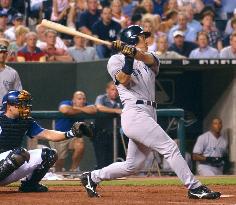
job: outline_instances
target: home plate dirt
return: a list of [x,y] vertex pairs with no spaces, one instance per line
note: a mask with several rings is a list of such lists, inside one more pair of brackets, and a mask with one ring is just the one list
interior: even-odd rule
[[236,205],[236,186],[230,185],[225,186],[219,185],[210,186],[208,187],[215,190],[221,192],[223,197],[219,199],[215,200],[205,200],[187,199],[187,190],[182,186],[168,186],[161,186],[98,186],[97,191],[103,196],[100,198],[88,198],[82,186],[49,186],[49,192],[43,193],[19,193],[17,187],[0,187],[0,204],[3,205],[157,205],[171,205],[169,204],[190,205]]

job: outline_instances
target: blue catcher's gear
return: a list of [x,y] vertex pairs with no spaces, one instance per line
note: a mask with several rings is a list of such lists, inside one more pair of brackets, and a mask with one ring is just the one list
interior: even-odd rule
[[125,43],[129,45],[135,45],[137,44],[139,40],[138,36],[143,35],[145,35],[146,38],[150,37],[151,33],[149,32],[144,32],[142,28],[143,27],[141,27],[137,25],[132,25],[128,27],[123,30],[120,34],[120,40]]
[[30,116],[32,104],[31,103],[32,99],[31,95],[28,91],[24,90],[19,91],[15,90],[11,90],[3,97],[2,104],[2,110],[5,111],[6,111],[7,107],[7,105],[9,105],[17,107],[19,110],[19,117],[23,119],[25,119],[29,117]]

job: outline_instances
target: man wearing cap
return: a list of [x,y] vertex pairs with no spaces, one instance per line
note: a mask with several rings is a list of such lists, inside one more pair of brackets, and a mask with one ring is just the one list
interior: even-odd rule
[[18,26],[23,25],[24,25],[24,18],[22,14],[20,13],[18,13],[14,15],[12,19],[13,26],[6,30],[4,33],[7,39],[10,39],[8,40],[12,41],[16,40],[15,31]]
[[17,72],[17,71],[10,67],[5,64],[8,54],[8,50],[9,42],[5,39],[0,39],[0,102],[2,102],[2,100],[3,96],[11,90],[22,90],[22,87],[20,78]]
[[170,51],[174,51],[180,54],[181,55],[188,57],[191,51],[197,48],[197,45],[195,43],[187,41],[185,41],[185,36],[183,32],[179,30],[177,30],[173,33],[174,43],[172,43],[168,50]]

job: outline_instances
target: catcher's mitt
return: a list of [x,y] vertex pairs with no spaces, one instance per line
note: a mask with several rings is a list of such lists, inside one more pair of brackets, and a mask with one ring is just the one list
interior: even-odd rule
[[87,136],[88,138],[92,138],[93,134],[91,127],[86,123],[84,122],[75,122],[72,126],[70,131],[66,132],[66,138],[70,138],[75,137],[80,138],[84,136]]

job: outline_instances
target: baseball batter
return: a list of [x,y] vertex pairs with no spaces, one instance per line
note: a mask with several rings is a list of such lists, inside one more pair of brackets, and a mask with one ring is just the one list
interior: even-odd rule
[[109,60],[107,65],[108,71],[116,84],[122,102],[124,106],[121,116],[121,122],[124,133],[129,137],[129,141],[126,161],[114,163],[99,170],[95,170],[90,173],[86,172],[81,175],[81,181],[87,192],[89,197],[99,197],[96,188],[97,184],[103,180],[109,180],[134,174],[144,166],[145,160],[151,150],[157,151],[162,154],[180,179],[189,190],[187,195],[191,198],[197,198],[214,199],[219,198],[221,194],[218,192],[213,192],[199,182],[192,174],[181,154],[176,144],[156,122],[156,112],[157,104],[154,102],[155,98],[155,78],[159,71],[159,60],[155,54],[147,52],[148,47],[145,39],[150,36],[150,32],[144,32],[142,28],[136,25],[132,25],[122,31],[120,35],[120,41],[113,42],[113,46],[121,53],[112,56]]
[[37,149],[28,151],[24,148],[21,147],[22,140],[25,135],[31,138],[38,137],[52,141],[60,141],[76,137],[80,138],[83,134],[85,135],[90,131],[86,124],[76,122],[68,132],[63,132],[45,129],[40,126],[34,119],[30,117],[31,105],[31,97],[30,93],[24,90],[21,91],[11,90],[3,97],[2,106],[3,113],[0,114],[0,185],[6,185],[19,180],[25,177],[21,182],[19,189],[20,192],[47,192],[49,188],[39,183],[48,171],[53,165],[57,159],[57,152],[54,150],[49,148]]

